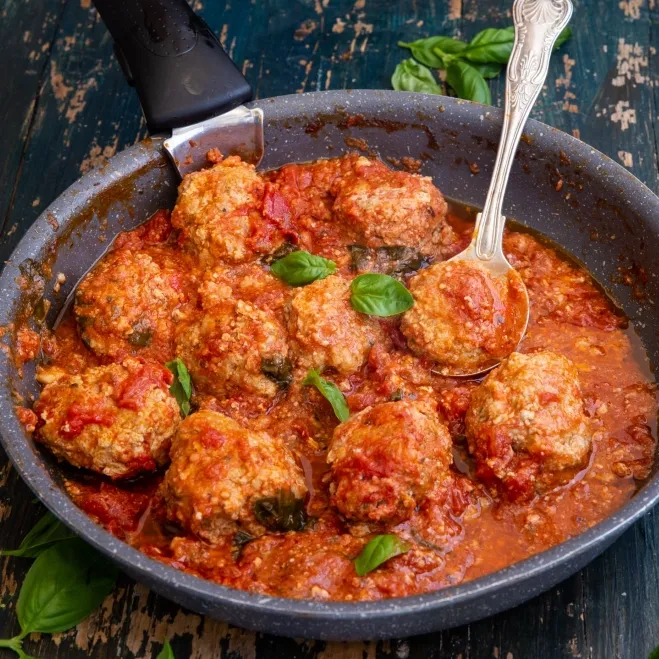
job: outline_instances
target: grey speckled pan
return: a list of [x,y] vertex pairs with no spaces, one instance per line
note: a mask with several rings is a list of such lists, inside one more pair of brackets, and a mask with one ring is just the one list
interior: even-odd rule
[[[276,634],[331,639],[359,639],[408,636],[466,623],[516,605],[550,587],[587,564],[658,500],[659,476],[655,475],[639,489],[637,495],[614,515],[584,533],[548,551],[477,580],[426,595],[364,603],[332,603],[290,600],[251,594],[216,585],[158,563],[111,536],[76,507],[59,486],[59,465],[35,447],[14,413],[15,393],[28,399],[38,394],[29,363],[22,380],[5,352],[0,352],[0,428],[2,443],[23,479],[51,511],[95,547],[112,557],[127,573],[160,593],[196,611],[239,625]],[[659,199],[623,168],[575,138],[531,120],[514,166],[504,212],[547,235],[583,262],[609,290],[638,329],[654,368],[659,364],[659,343],[655,329],[659,324],[659,309],[636,299],[630,287],[616,282],[617,266],[639,266],[652,273],[659,248]],[[449,98],[381,91],[339,91],[274,98],[256,103],[265,113],[266,155],[263,168],[346,153],[355,139],[365,140],[370,150],[384,159],[417,158],[447,196],[478,207],[484,198],[501,125],[501,111]],[[20,243],[0,278],[0,325],[9,325],[26,306],[36,302],[15,283],[22,270],[44,280],[46,297],[53,302],[47,321],[52,323],[77,281],[106,248],[108,239],[121,230],[132,228],[157,209],[174,205],[177,175],[163,154],[161,139],[147,140],[111,159],[107,166],[82,178],[42,213]],[[657,278],[652,274],[644,289],[647,300],[657,300]],[[53,292],[55,276],[63,271],[67,281],[57,296]],[[481,173],[471,173],[475,162]]]

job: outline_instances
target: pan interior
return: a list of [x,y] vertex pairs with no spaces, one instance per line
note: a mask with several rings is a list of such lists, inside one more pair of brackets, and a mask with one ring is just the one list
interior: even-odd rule
[[[652,193],[621,168],[577,140],[536,122],[530,122],[516,159],[504,207],[505,214],[550,238],[583,264],[616,300],[638,332],[651,370],[659,363],[659,341],[654,331],[659,317],[651,301],[657,300],[657,279],[639,274],[652,272],[652,256],[659,247],[659,203]],[[500,114],[480,106],[410,94],[353,92],[307,95],[304,104],[287,97],[260,102],[266,117],[266,155],[261,168],[272,169],[284,164],[337,156],[358,149],[398,166],[404,157],[419,160],[422,174],[430,175],[446,196],[476,208],[483,204],[500,132]],[[32,314],[45,297],[51,303],[44,322],[52,325],[79,279],[103,253],[116,233],[138,225],[157,209],[173,207],[178,179],[161,152],[161,140],[153,139],[116,158],[105,169],[85,177],[43,213],[18,248],[2,274],[1,324],[10,328]],[[1,367],[6,380],[0,392],[3,441],[17,466],[48,504],[45,488],[61,479],[61,469],[26,438],[12,413],[15,402],[32,401],[38,393],[30,361],[20,371],[6,353]],[[657,497],[654,479],[640,490]],[[66,275],[66,282],[55,292],[58,273]],[[4,341],[11,348],[12,332],[5,332]]]

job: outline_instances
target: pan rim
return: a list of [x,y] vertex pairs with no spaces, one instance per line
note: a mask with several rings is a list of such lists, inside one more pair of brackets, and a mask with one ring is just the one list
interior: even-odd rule
[[[44,488],[42,468],[29,457],[33,450],[14,413],[13,402],[4,390],[0,394],[0,441],[21,477],[46,507],[64,523],[100,551],[106,554],[132,575],[146,575],[160,586],[219,606],[266,616],[293,617],[318,623],[358,623],[363,619],[380,626],[381,633],[367,638],[386,638],[385,624],[395,617],[415,634],[437,628],[430,623],[412,620],[416,615],[467,604],[495,594],[502,588],[518,587],[612,540],[649,510],[659,499],[659,473],[650,479],[631,500],[598,524],[554,547],[485,576],[429,593],[372,601],[348,602],[299,600],[242,591],[215,583],[187,573],[153,559],[113,536],[76,507],[63,490],[52,481]],[[86,200],[77,187],[81,183],[111,177],[130,161],[147,164],[160,155],[160,139],[152,138],[114,156],[102,172],[91,172],[70,187],[42,212],[15,249],[0,276],[0,323],[5,325],[10,314],[6,301],[18,297],[10,291],[15,273],[15,263],[28,248],[33,255],[34,247],[27,244],[36,231],[48,229],[48,237],[55,236],[46,223],[49,215],[57,213],[60,206],[69,203],[84,204],[95,195],[90,189]],[[574,137],[540,122],[531,120],[527,126],[527,132],[554,132],[574,147],[575,155],[598,157],[608,173],[629,176],[628,192],[642,195],[652,217],[659,218],[659,198],[645,185],[615,161]],[[356,106],[363,97],[407,99],[414,103],[429,98],[451,109],[478,104],[446,97],[381,90],[355,90],[350,93]],[[260,100],[249,105],[263,108],[268,122],[268,110],[274,104],[296,106],[303,97],[312,97],[320,103],[330,105],[346,99],[344,90],[284,96]],[[502,110],[487,106],[477,106],[500,122]],[[261,624],[249,624],[251,628],[273,631],[274,625],[263,619]],[[344,638],[362,638],[352,633],[337,636],[312,633],[313,637]],[[0,374],[7,374],[7,364],[2,362]]]

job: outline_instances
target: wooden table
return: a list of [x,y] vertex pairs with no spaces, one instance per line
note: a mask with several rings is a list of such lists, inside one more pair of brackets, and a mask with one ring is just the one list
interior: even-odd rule
[[[658,513],[651,513],[625,534],[612,548],[587,568],[553,590],[516,609],[468,626],[414,639],[342,644],[282,639],[256,634],[191,614],[124,577],[103,608],[72,632],[27,643],[28,653],[49,658],[153,657],[165,636],[172,638],[177,659],[258,659],[275,656],[289,659],[554,658],[563,657],[644,658],[659,641]],[[0,258],[4,261],[37,214],[77,177],[146,135],[135,93],[127,87],[112,53],[111,40],[88,0],[5,0],[0,23],[0,124],[3,133],[0,154]],[[252,84],[258,97],[339,88],[388,88],[393,67],[406,56],[395,42],[439,33],[470,37],[482,27],[509,25],[509,0],[264,0],[215,2],[195,0],[197,6]],[[546,91],[536,106],[535,117],[582,138],[625,166],[655,191],[659,191],[657,171],[659,4],[656,0],[576,0],[573,41],[554,58]],[[0,451],[0,546],[15,546],[42,512]],[[27,564],[19,559],[0,559],[0,638],[14,635],[18,630],[13,607]],[[502,103],[502,79],[491,82],[495,103]],[[0,651],[1,659],[14,654]]]

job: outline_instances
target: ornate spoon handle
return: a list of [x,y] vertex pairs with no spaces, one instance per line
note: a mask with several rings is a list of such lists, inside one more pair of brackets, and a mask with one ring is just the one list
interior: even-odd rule
[[515,154],[525,124],[547,76],[552,50],[558,36],[570,20],[573,9],[571,0],[514,0],[513,13],[515,32],[515,40],[507,71],[504,124],[492,179],[483,211],[478,215],[474,241],[476,256],[482,260],[489,261],[495,256],[502,256],[502,242],[505,219],[502,215],[503,199]]

